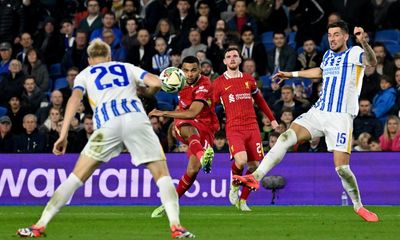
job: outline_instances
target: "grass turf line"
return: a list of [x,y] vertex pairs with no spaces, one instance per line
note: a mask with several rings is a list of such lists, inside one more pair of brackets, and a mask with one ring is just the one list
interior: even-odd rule
[[[286,240],[318,240],[342,240],[375,239],[394,240],[400,239],[400,206],[390,206],[384,207],[379,206],[368,207],[379,215],[381,221],[377,223],[367,223],[354,213],[351,207],[321,206],[294,206],[264,207],[260,206],[252,207],[253,212],[246,213],[240,212],[233,207],[205,206],[198,207],[192,206],[182,206],[181,211],[181,218],[182,224],[196,235],[197,239],[218,240],[228,239],[233,240],[261,239]],[[138,239],[142,240],[153,239],[170,239],[167,218],[151,219],[150,214],[155,207],[141,206],[70,206],[62,209],[48,226],[46,239],[68,240],[73,239],[83,240],[96,239],[110,239],[127,240]],[[38,219],[43,207],[31,206],[0,206],[0,239],[18,239],[14,232],[20,227],[28,227]]]

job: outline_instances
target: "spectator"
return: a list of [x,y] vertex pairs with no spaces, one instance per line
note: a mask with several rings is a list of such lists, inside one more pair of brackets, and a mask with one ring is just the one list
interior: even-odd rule
[[275,131],[270,134],[269,133],[268,140],[268,144],[265,148],[264,146],[264,152],[268,152],[276,143],[278,138],[280,135],[280,133]]
[[168,50],[169,49],[175,50],[178,49],[177,42],[177,36],[176,36],[174,27],[173,27],[168,19],[169,18],[163,18],[161,19],[160,19],[155,30],[153,38],[153,40],[154,42],[156,38],[161,37],[165,40],[168,46]]
[[49,66],[53,64],[60,63],[63,55],[65,51],[63,38],[60,33],[59,29],[55,30],[56,21],[51,17],[47,17],[44,22],[44,27],[34,38],[34,45],[39,51],[42,57],[43,62]]
[[65,75],[68,69],[72,67],[78,68],[80,72],[88,66],[88,56],[86,51],[88,42],[86,33],[81,30],[77,30],[75,40],[73,45],[64,55],[61,62],[61,68],[63,75]]
[[273,106],[273,110],[276,116],[280,116],[281,115],[284,108],[288,108],[292,110],[294,117],[300,116],[301,114],[305,112],[305,110],[302,106],[302,103],[294,99],[294,91],[293,87],[287,85],[282,87],[281,92],[281,99],[276,102]]
[[168,151],[168,143],[166,134],[162,131],[161,124],[158,116],[153,116],[149,118],[154,131],[159,139],[160,142],[162,146],[164,151]]
[[317,1],[311,0],[284,0],[284,5],[288,7],[289,13],[289,24],[292,30],[297,33],[295,39],[297,44],[296,48],[300,46],[306,40],[310,38],[315,41],[319,41],[322,37],[324,28],[323,21],[325,17],[325,12],[321,6]]
[[136,46],[139,45],[137,38],[137,28],[138,30],[137,20],[135,19],[126,19],[123,29],[125,29],[125,33],[122,38],[121,43],[122,45],[125,49],[128,52]]
[[195,56],[199,61],[200,62],[204,61],[205,59],[206,61],[206,53],[204,51],[200,50],[196,52]]
[[262,81],[260,80],[258,72],[256,72],[256,70],[257,66],[255,60],[251,58],[246,58],[242,63],[242,68],[243,72],[250,74],[256,81],[258,88],[262,88]]
[[333,0],[330,1],[335,11],[339,12],[343,20],[349,23],[349,29],[353,29],[356,26],[362,26],[366,31],[372,31],[374,27],[374,22],[373,7],[370,0],[345,1],[341,0]]
[[49,74],[47,68],[41,61],[38,57],[38,53],[36,49],[32,48],[27,51],[27,60],[24,65],[23,68],[25,75],[30,75],[34,77],[36,81],[36,85],[39,87],[42,92],[47,92],[49,88]]
[[400,151],[400,121],[399,117],[393,115],[388,117],[384,127],[384,131],[383,133],[379,138],[379,140],[382,151]]
[[249,15],[255,19],[260,31],[261,32],[265,32],[270,30],[269,26],[270,22],[269,18],[274,11],[275,4],[276,0],[255,0],[251,2],[250,2],[247,8],[247,11]]
[[[189,34],[191,28],[195,27],[196,19],[194,14],[189,0],[178,0],[176,7],[177,11],[173,14],[171,19],[169,20],[171,21],[174,28],[177,32],[179,37],[178,43],[179,49],[176,49],[181,51],[185,48],[188,47],[190,43],[189,43],[187,38]],[[184,58],[183,54],[182,53],[182,58]],[[199,37],[199,43],[200,41],[200,35]]]
[[138,6],[136,6],[136,2],[132,0],[125,0],[123,6],[123,10],[122,14],[119,19],[119,27],[124,35],[125,35],[129,32],[126,28],[128,20],[134,20],[137,27],[139,24],[137,23],[141,23],[143,19],[137,14]]
[[295,51],[291,47],[286,44],[286,34],[283,32],[274,32],[273,35],[274,48],[267,52],[267,66],[269,74],[273,74],[278,69],[281,71],[294,71],[296,67],[296,61],[297,55]]
[[369,140],[370,140],[372,136],[368,133],[364,132],[360,134],[357,140],[357,144],[354,148],[353,150],[356,151],[370,151]]
[[207,77],[213,82],[219,75],[213,71],[213,67],[211,61],[207,59],[205,59],[205,60],[201,62],[201,74]]
[[360,96],[361,98],[365,98],[372,102],[372,101],[375,96],[380,90],[380,83],[379,85],[380,80],[380,76],[376,71],[376,67],[374,66],[368,66],[368,64],[365,68],[365,74],[363,78],[363,82],[361,91]]
[[385,22],[386,22],[386,28],[391,29],[400,29],[400,14],[398,14],[400,11],[400,1],[396,0],[398,1],[392,1],[388,9]]
[[275,81],[270,81],[270,86],[264,86],[263,84],[263,96],[266,100],[268,104],[268,105],[273,106],[274,103],[278,101],[281,97],[281,92],[280,85]]
[[166,68],[170,66],[170,56],[168,51],[167,50],[167,45],[163,37],[158,37],[155,41],[155,49],[156,53],[152,58],[152,63],[153,73],[158,74]]
[[206,54],[213,64],[214,69],[218,72],[224,66],[223,61],[224,56],[224,52],[227,46],[226,39],[227,39],[225,31],[221,28],[216,28],[213,39],[211,36],[208,40],[207,45],[207,49]]
[[7,116],[3,116],[1,117],[0,118],[0,153],[12,153],[14,149],[14,136],[12,132],[11,131],[12,123],[9,117]]
[[40,107],[48,105],[46,97],[44,93],[37,87],[35,77],[33,76],[27,76],[24,81],[24,90],[21,96],[21,106],[29,113],[34,114]]
[[11,61],[9,67],[9,73],[7,74],[1,74],[0,77],[0,106],[4,106],[3,107],[7,106],[7,103],[11,96],[16,96],[14,95],[20,96],[22,92],[23,88],[23,83],[25,76],[23,72],[22,71],[22,66],[21,62],[15,59]]
[[68,69],[66,79],[68,83],[68,86],[58,89],[62,94],[64,100],[65,99],[67,101],[71,95],[74,84],[75,77],[79,74],[79,69],[75,67],[70,67],[72,68]]
[[[49,133],[51,131],[57,131],[58,123],[58,122],[62,120],[62,116],[60,110],[60,109],[52,107],[53,108],[50,108],[48,117],[44,122],[39,128],[39,132],[40,131],[45,134]],[[57,140],[57,138],[56,138],[53,140]],[[53,143],[56,141],[52,142]]]
[[250,27],[251,27],[255,36],[258,36],[258,30],[256,22],[253,17],[252,17],[247,14],[247,10],[246,1],[244,0],[237,0],[234,5],[234,10],[235,14],[233,18],[226,22],[230,31],[235,31],[241,34],[245,26]]
[[150,41],[150,37],[149,33],[147,29],[141,29],[138,33],[137,40],[138,38],[139,45],[134,48],[129,52],[127,54],[127,62],[131,63],[144,69],[148,71],[152,71],[152,57],[154,54],[154,48],[151,43]]
[[375,42],[372,46],[376,56],[377,60],[376,70],[378,74],[382,75],[386,75],[393,78],[394,74],[395,66],[392,60],[389,59],[389,56],[387,56],[387,51],[383,43],[379,42]]
[[104,31],[103,29],[102,37],[103,41],[109,45],[111,49],[111,57],[112,61],[115,61],[124,62],[126,58],[126,53],[125,48],[122,47],[120,43],[118,43],[114,33],[111,29],[105,29]]
[[103,40],[104,40],[103,35],[102,35],[105,30],[110,30],[114,33],[115,41],[114,45],[119,45],[121,42],[122,38],[122,34],[121,30],[117,27],[115,27],[116,22],[116,18],[114,13],[112,12],[111,12],[104,14],[104,15],[102,19],[103,27],[101,28],[96,29],[91,33],[90,37],[89,42],[96,38],[100,38]]
[[302,70],[318,67],[320,66],[322,59],[322,54],[318,52],[314,40],[310,39],[306,39],[303,44],[303,52],[300,53],[297,58],[298,62],[298,68]]
[[281,122],[285,124],[287,130],[289,128],[291,124],[294,119],[293,112],[290,108],[283,108],[281,114],[280,118]]
[[69,19],[64,19],[61,23],[61,31],[59,31],[63,34],[64,38],[64,48],[65,52],[72,48],[75,41],[75,31],[73,22]]
[[90,114],[84,116],[83,122],[84,128],[79,131],[75,134],[75,143],[71,150],[72,152],[76,152],[77,153],[82,151],[88,141],[88,140],[93,133],[94,132],[92,115]]
[[368,144],[371,152],[372,151],[382,151],[382,149],[381,149],[379,140],[374,138],[370,138]]
[[[326,31],[322,37],[320,41],[320,46],[321,52],[325,52],[326,51],[330,48],[328,40],[328,34]],[[328,17],[328,21],[327,26],[329,26],[329,25],[339,21],[342,20],[341,15],[337,12],[332,12]],[[349,44],[350,40],[350,37],[347,43],[349,47],[353,44]]]
[[45,152],[46,142],[46,138],[43,134],[38,131],[37,126],[37,119],[35,115],[31,114],[26,114],[23,119],[23,127],[25,130],[25,132],[17,136],[15,142],[14,148],[14,152],[21,153],[41,153]]
[[197,4],[196,8],[198,16],[203,16],[207,18],[209,23],[210,29],[212,32],[215,28],[215,24],[216,26],[217,19],[213,13],[210,8],[210,3],[204,0],[201,0],[197,2]]
[[383,74],[380,78],[380,85],[381,91],[379,91],[373,100],[373,105],[372,110],[376,117],[378,118],[382,125],[384,125],[386,121],[388,116],[394,112],[392,111],[396,108],[395,104],[396,102],[397,92],[393,86],[392,82],[388,76],[384,75]]
[[22,47],[22,51],[18,52],[16,55],[16,59],[23,63],[26,61],[27,51],[32,48],[33,48],[33,40],[31,34],[27,32],[26,32],[22,34],[20,38],[21,38],[20,44]]
[[171,57],[171,66],[176,67],[178,67],[179,68],[181,64],[181,53],[178,51],[171,51],[170,55]]
[[62,114],[63,116],[64,112],[64,106],[63,97],[62,93],[58,90],[54,90],[51,94],[50,99],[50,104],[47,106],[39,108],[40,109],[36,112],[37,120],[39,124],[43,124],[44,122],[48,117],[50,109],[54,107],[55,108],[60,109],[60,111]]
[[197,29],[191,29],[189,35],[189,41],[191,45],[190,47],[186,48],[182,51],[181,57],[184,58],[188,56],[195,56],[196,52],[200,50],[205,51],[207,50],[207,46],[206,45],[201,43],[201,38],[200,31]]
[[263,145],[266,146],[268,142],[269,136],[273,131],[274,133],[274,129],[272,128],[271,121],[265,114],[261,114],[261,129],[260,134],[261,132],[261,138],[263,142]]
[[225,132],[222,130],[220,130],[215,133],[215,137],[213,141],[214,145],[213,147],[214,153],[229,153],[229,147],[227,143],[227,138],[226,140]]
[[[228,22],[230,20],[235,16],[235,10],[234,12],[236,0],[229,0],[227,1],[219,1],[224,3],[220,4],[222,5],[219,10],[220,10],[220,17],[224,22]],[[227,30],[226,28],[225,30]]]
[[205,16],[199,16],[196,22],[196,28],[199,30],[200,34],[200,42],[207,45],[208,37],[211,37],[213,34],[211,26],[210,26],[208,18]]
[[354,126],[353,134],[355,139],[357,139],[361,133],[369,133],[372,137],[377,139],[382,133],[383,130],[380,122],[371,111],[371,103],[368,99],[364,98],[360,98],[359,103],[359,111],[358,115],[354,120],[353,126]]
[[16,135],[23,133],[24,129],[23,128],[23,117],[27,114],[26,110],[22,108],[20,100],[20,95],[13,95],[15,96],[11,96],[8,102],[9,105],[7,115],[10,117],[12,124],[11,132]]
[[252,28],[251,27],[245,26],[242,31],[241,36],[242,43],[241,46],[241,55],[244,60],[247,59],[253,59],[255,63],[256,69],[256,71],[259,76],[264,75],[266,74],[267,66],[265,61],[267,58],[267,54],[263,44],[261,43],[257,43],[253,40],[255,40],[255,36]]
[[25,18],[23,6],[22,1],[6,0],[2,0],[0,3],[0,42],[19,43],[19,37],[25,29]]
[[6,42],[2,42],[0,45],[0,55],[1,59],[0,66],[0,74],[8,73],[9,71],[9,66],[12,59],[12,47],[10,43]]
[[100,8],[99,1],[97,0],[88,0],[87,2],[87,6],[88,16],[81,20],[79,24],[79,28],[77,29],[81,30],[86,33],[86,36],[91,36],[91,34],[94,30],[102,27],[103,25],[100,12]]
[[299,145],[297,149],[298,152],[327,152],[327,147],[325,142],[324,137],[314,137],[314,138]]
[[[145,10],[145,17],[144,26],[149,32],[153,33],[160,19],[170,17],[177,13],[176,12],[177,0],[153,0],[148,3],[148,5]],[[194,18],[193,20],[192,24],[193,22],[194,24]]]
[[394,55],[394,59],[395,69],[398,70],[400,69],[400,52],[399,52],[395,54]]

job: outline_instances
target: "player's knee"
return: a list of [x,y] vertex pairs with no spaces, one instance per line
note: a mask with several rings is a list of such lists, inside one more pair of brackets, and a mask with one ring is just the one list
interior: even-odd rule
[[343,178],[347,179],[345,178],[351,177],[351,171],[348,165],[344,165],[342,166],[336,167],[336,171],[338,175],[342,178]]
[[189,177],[193,178],[194,177],[197,175],[200,169],[200,167],[188,167],[186,173]]
[[257,169],[257,166],[248,166],[248,170],[251,174],[252,173]]
[[290,147],[297,143],[297,139],[296,132],[292,129],[288,129],[288,130],[281,134],[278,139],[277,141],[286,146]]

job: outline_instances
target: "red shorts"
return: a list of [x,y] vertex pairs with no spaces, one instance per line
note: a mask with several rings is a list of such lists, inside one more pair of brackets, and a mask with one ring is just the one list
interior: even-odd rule
[[235,156],[235,154],[239,152],[246,151],[247,155],[248,162],[254,161],[258,161],[262,160],[264,155],[261,137],[259,130],[236,130],[232,131],[226,131],[231,156]]
[[[181,120],[179,119],[174,122],[175,126],[174,128],[176,135],[176,137],[179,141],[183,143],[188,144],[188,143],[180,134],[180,128],[185,125],[190,125],[196,128],[199,133],[200,137],[200,142],[203,147],[206,148],[209,146],[213,146],[214,137],[215,131],[211,128],[202,123],[195,120]],[[194,155],[189,148],[187,153],[189,157],[192,155]]]

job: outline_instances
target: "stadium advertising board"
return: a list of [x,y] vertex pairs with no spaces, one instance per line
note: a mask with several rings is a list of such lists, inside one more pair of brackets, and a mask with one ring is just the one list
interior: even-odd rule
[[[8,154],[0,156],[0,205],[41,205],[46,203],[59,184],[67,178],[75,163],[77,155],[72,154],[59,157],[48,154]],[[342,191],[341,183],[335,172],[331,154],[327,153],[319,154],[296,153],[287,155],[280,165],[273,169],[269,175],[280,175],[285,177],[286,185],[284,189],[278,191],[276,205],[341,205],[341,195]],[[129,155],[124,154],[104,165],[102,165],[86,183],[74,195],[68,204],[75,205],[159,205],[158,190],[148,170],[142,167],[137,168],[131,165]],[[361,191],[364,204],[369,205],[400,205],[400,153],[353,153],[352,158],[352,169],[356,174]],[[180,201],[182,205],[229,205],[228,195],[230,180],[230,169],[231,163],[227,154],[216,154],[211,174],[200,173],[196,181],[192,187]],[[186,168],[187,163],[186,154],[167,154],[168,164],[172,176],[176,185]],[[272,195],[270,190],[266,190],[261,187],[259,191],[251,194],[248,201],[250,205],[270,205]]]

